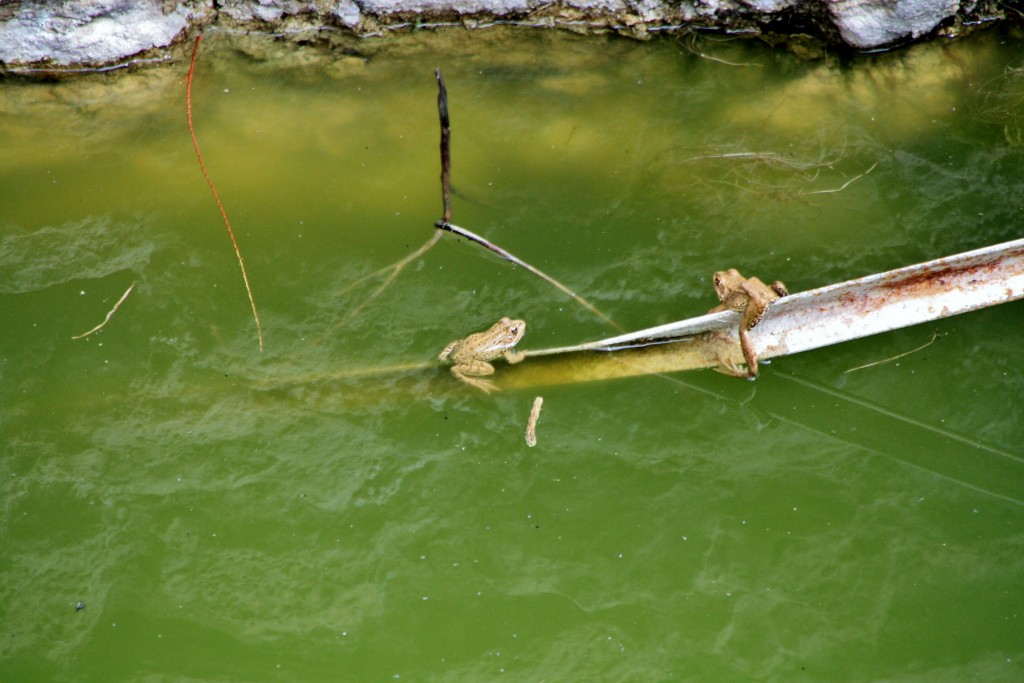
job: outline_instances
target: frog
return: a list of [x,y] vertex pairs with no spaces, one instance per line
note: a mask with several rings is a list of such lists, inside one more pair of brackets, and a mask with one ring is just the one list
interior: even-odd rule
[[525,358],[526,354],[513,350],[525,333],[526,327],[525,321],[504,316],[488,329],[451,342],[439,353],[438,360],[451,363],[450,372],[460,381],[482,390],[486,393],[496,390],[494,383],[482,378],[493,374],[496,368],[489,362],[503,357],[510,364],[518,363]]
[[755,380],[758,372],[758,361],[748,332],[761,321],[771,303],[789,294],[788,290],[782,282],[776,281],[769,286],[757,277],[744,278],[736,269],[732,268],[714,273],[713,282],[716,293],[721,303],[708,313],[730,310],[741,312],[742,316],[739,328],[740,345],[747,368],[744,372],[731,360],[720,358],[720,364],[717,370],[729,375]]

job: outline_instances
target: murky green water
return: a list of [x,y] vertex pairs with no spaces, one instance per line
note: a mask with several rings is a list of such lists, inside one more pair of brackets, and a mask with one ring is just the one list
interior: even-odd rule
[[[445,343],[509,314],[529,320],[526,348],[586,341],[612,330],[547,285],[451,234],[405,270],[382,295],[338,327],[382,280],[345,292],[345,285],[400,258],[427,240],[440,213],[434,66],[446,72],[453,120],[455,219],[561,279],[630,330],[702,313],[715,303],[709,274],[729,265],[800,290],[1020,237],[1024,222],[1024,45],[997,33],[844,63],[810,64],[751,45],[483,32],[408,35],[364,59],[301,48],[237,51],[217,34],[203,40],[194,87],[196,132],[245,256],[267,343],[262,356],[232,246],[193,156],[184,115],[184,65],[52,84],[0,83],[0,496],[0,679],[24,681],[75,680],[316,681],[1020,680],[1024,671],[1024,417],[1020,303],[776,361],[752,384],[709,371],[545,388],[538,447],[527,449],[521,436],[535,391],[482,395],[435,368],[288,383],[290,378],[430,361]],[[133,281],[136,287],[100,333],[72,340],[99,323]],[[843,372],[915,349],[931,345],[887,364]]]

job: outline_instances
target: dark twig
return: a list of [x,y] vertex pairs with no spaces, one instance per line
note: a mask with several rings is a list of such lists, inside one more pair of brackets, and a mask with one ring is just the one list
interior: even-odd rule
[[438,86],[438,107],[441,131],[440,144],[441,166],[441,178],[443,205],[443,213],[442,222],[446,224],[450,222],[452,213],[451,205],[450,140],[450,123],[446,88],[441,72],[438,67],[435,71]]

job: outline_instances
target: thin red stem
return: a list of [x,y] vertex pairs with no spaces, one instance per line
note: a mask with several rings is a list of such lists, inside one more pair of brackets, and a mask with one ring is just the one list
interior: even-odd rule
[[236,238],[224,207],[212,180],[205,167],[196,135],[194,129],[192,111],[192,85],[197,53],[202,35],[200,34],[196,39],[187,78],[186,98],[188,127],[200,169],[211,191],[220,212],[234,248],[250,303],[257,329],[260,352],[262,353],[264,347],[262,328],[242,255]]

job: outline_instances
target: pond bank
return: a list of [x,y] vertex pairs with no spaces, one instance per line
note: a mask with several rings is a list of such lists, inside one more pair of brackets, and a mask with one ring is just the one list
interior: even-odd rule
[[708,30],[761,38],[814,57],[824,47],[844,47],[859,50],[882,49],[933,36],[955,36],[973,27],[1021,17],[1003,9],[997,0],[743,0],[566,0],[556,3],[539,0],[232,0],[217,2],[208,0],[56,0],[39,2],[16,2],[0,7],[0,74],[106,69],[171,59],[164,49],[181,42],[190,33],[212,29],[272,32],[300,42],[356,40],[395,30],[460,25],[473,28],[497,23],[557,28],[583,32],[616,32],[642,39],[657,33]]

